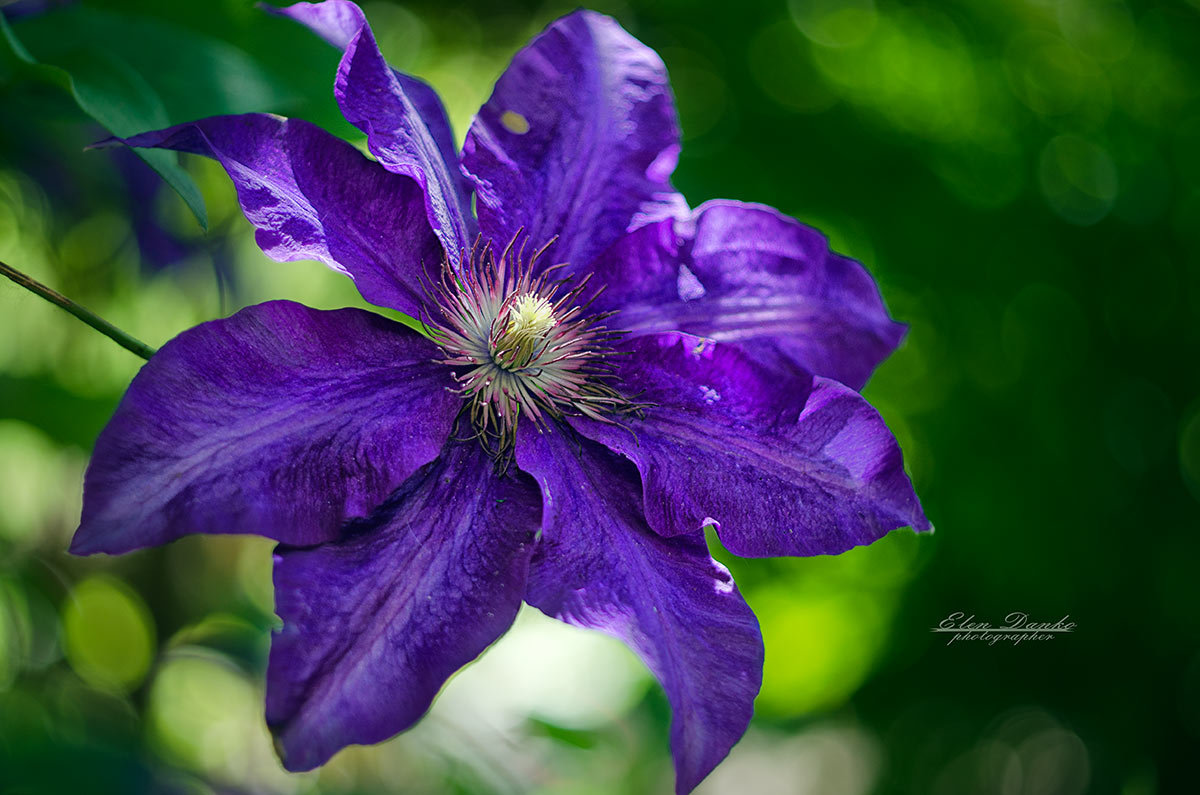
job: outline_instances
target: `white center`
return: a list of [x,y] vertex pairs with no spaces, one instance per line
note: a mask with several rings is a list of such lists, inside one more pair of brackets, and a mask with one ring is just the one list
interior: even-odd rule
[[513,303],[507,314],[506,322],[497,352],[511,352],[515,354],[512,364],[519,367],[526,365],[557,322],[552,306],[546,298],[533,294],[519,296]]

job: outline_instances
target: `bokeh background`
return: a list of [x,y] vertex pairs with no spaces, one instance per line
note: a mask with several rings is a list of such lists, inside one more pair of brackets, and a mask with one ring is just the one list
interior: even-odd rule
[[[768,656],[752,728],[700,792],[1062,795],[1193,792],[1200,735],[1200,148],[1200,3],[1103,0],[642,0],[596,4],[661,53],[672,75],[685,137],[676,183],[693,205],[718,196],[765,202],[816,226],[873,272],[894,315],[912,325],[907,340],[865,390],[901,440],[908,467],[938,532],[919,538],[905,530],[839,557],[742,562],[718,550],[761,620]],[[141,361],[50,305],[6,282],[0,285],[0,792],[650,794],[671,791],[666,701],[645,670],[620,644],[525,611],[511,633],[452,681],[417,729],[378,747],[348,749],[317,773],[288,775],[276,763],[262,718],[263,670],[273,625],[269,541],[252,538],[196,538],[116,558],[74,559],[64,552],[79,515],[82,474],[93,442]],[[263,300],[288,297],[322,309],[362,304],[349,282],[313,263],[275,264],[257,250],[225,176],[209,161],[182,160],[206,204],[208,231],[143,162],[125,152],[83,151],[108,128],[122,133],[217,113],[267,110],[306,118],[359,143],[331,99],[337,53],[301,28],[240,0],[24,2],[4,7],[12,34],[0,42],[0,259],[58,288],[153,346],[194,324]],[[513,52],[569,3],[421,1],[364,5],[387,57],[443,93],[459,138]],[[955,610],[995,623],[1016,610],[1050,622],[1069,615],[1077,631],[1030,644],[947,643],[929,629]]]

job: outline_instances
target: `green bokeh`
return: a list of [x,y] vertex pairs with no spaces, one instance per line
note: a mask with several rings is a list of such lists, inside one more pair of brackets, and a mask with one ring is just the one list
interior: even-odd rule
[[[767,646],[765,680],[752,729],[704,790],[774,793],[1163,793],[1192,791],[1200,721],[1200,266],[1200,12],[1195,4],[1087,0],[968,2],[638,0],[598,4],[661,53],[672,74],[685,140],[675,181],[693,206],[719,196],[768,203],[827,232],[835,249],[862,260],[910,334],[864,390],[895,432],[936,533],[919,539],[906,530],[837,558],[738,560],[709,540],[760,617]],[[244,791],[265,792],[653,793],[670,791],[667,703],[627,652],[531,614],[483,660],[454,679],[418,729],[375,749],[349,749],[318,774],[287,775],[273,758],[262,716],[262,682],[271,627],[270,544],[259,539],[198,538],[117,558],[73,559],[64,552],[77,518],[86,454],[141,361],[47,304],[0,284],[0,791]],[[0,258],[49,283],[154,346],[192,325],[265,299],[288,298],[322,308],[363,304],[348,281],[312,263],[272,263],[258,251],[224,174],[210,162],[182,161],[208,205],[207,238],[180,198],[163,190],[149,207],[132,207],[109,154],[82,148],[104,135],[55,80],[32,72],[6,53],[0,60]],[[142,77],[171,123],[210,113],[264,110],[307,118],[361,145],[337,111],[330,89],[338,55],[306,32],[241,2],[84,1],[115,32],[82,51],[67,48],[71,27],[48,15],[11,25],[37,59],[69,68],[106,46]],[[459,138],[515,48],[571,4],[522,1],[503,5],[424,1],[365,4],[387,58],[440,90]],[[1016,610],[1048,622],[1070,614],[1076,632],[1018,646],[952,643],[929,630],[956,610],[995,623]],[[189,256],[161,273],[144,267],[133,239],[133,210],[145,210],[192,247]],[[147,31],[168,30],[186,45],[118,49]],[[222,282],[212,275],[221,250],[233,263]]]
[[156,645],[153,619],[139,596],[121,581],[104,575],[94,575],[73,586],[62,610],[62,629],[65,654],[70,666],[80,678],[97,689],[127,691],[139,685],[151,666]]

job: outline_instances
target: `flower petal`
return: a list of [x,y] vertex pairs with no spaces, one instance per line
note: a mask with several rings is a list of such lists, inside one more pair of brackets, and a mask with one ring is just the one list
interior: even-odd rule
[[568,439],[556,428],[540,433],[527,422],[520,429],[516,455],[520,467],[536,477],[543,494],[543,535],[531,564],[526,602],[567,623],[597,629],[625,641],[645,662],[664,687],[672,708],[671,746],[676,768],[676,792],[689,793],[725,756],[746,730],[761,681],[763,646],[756,619],[737,590],[727,569],[711,559],[699,534],[666,538],[651,532],[642,515],[637,474],[628,463],[587,439]]
[[522,228],[536,247],[559,236],[546,261],[569,262],[580,268],[642,219],[661,217],[660,204],[675,208],[679,199],[668,184],[679,152],[679,129],[665,68],[657,54],[624,31],[614,19],[582,9],[556,21],[517,54],[469,129],[463,151],[463,168],[474,183],[483,235],[503,246]]
[[910,526],[919,531],[931,529],[903,467],[901,451],[877,412],[856,392],[831,379],[772,371],[749,359],[737,346],[674,333],[637,337],[627,342],[631,354],[618,361],[618,379],[652,407],[626,428],[579,418],[570,420],[579,431],[634,460],[642,476],[646,514],[651,527],[666,536],[693,533],[709,520],[715,520],[722,543],[733,553],[749,557],[832,554],[875,541],[894,528]]
[[[334,47],[344,51],[349,47],[360,30],[367,24],[363,13],[357,5],[347,0],[327,0],[321,3],[298,3],[289,7],[262,6],[267,12],[299,22],[307,27]],[[392,73],[400,85],[404,95],[408,97],[433,139],[459,196],[465,208],[467,186],[457,167],[458,156],[453,134],[445,107],[432,87],[423,81],[392,68]]]
[[345,118],[368,135],[368,149],[386,170],[413,178],[424,189],[428,220],[452,262],[457,262],[462,251],[470,246],[477,232],[471,215],[467,185],[458,168],[456,150],[446,113],[434,90],[421,81],[391,69],[384,60],[361,8],[348,0],[326,0],[320,4],[301,3],[268,11],[300,22],[344,52],[336,77],[335,95]]
[[443,253],[425,218],[423,192],[414,180],[384,171],[345,142],[304,121],[263,114],[215,117],[122,139],[133,147],[163,148],[203,155],[219,160],[235,184],[244,214],[257,227],[256,240],[264,252],[278,261],[315,259],[353,278],[360,293],[370,302],[417,316],[424,302],[421,280],[426,269],[435,274]]
[[451,428],[461,401],[446,388],[453,385],[446,367],[432,363],[434,345],[400,324],[361,310],[320,311],[282,300],[248,307],[230,318],[203,323],[168,342],[139,372],[97,442],[85,479],[82,521],[70,548],[76,554],[117,553],[164,543],[189,533],[256,533],[295,545],[315,544],[336,537],[345,518],[366,515],[416,469],[436,457]]
[[861,389],[876,366],[898,346],[906,327],[890,319],[873,278],[857,261],[832,253],[822,234],[766,206],[727,201],[704,203],[687,221],[665,221],[636,230],[600,257],[595,266],[596,278],[607,287],[596,308],[622,310],[614,323],[636,333],[676,330],[739,344],[763,363],[799,368]]
[[292,771],[313,769],[346,745],[378,742],[410,727],[425,713],[442,684],[454,671],[477,656],[512,624],[520,605],[540,515],[537,490],[527,476],[500,478],[479,444],[450,442],[440,458],[417,472],[371,517],[348,525],[346,538],[310,549],[279,549],[275,569],[276,610],[285,624],[273,639],[268,669],[267,721],[278,740],[285,766]]

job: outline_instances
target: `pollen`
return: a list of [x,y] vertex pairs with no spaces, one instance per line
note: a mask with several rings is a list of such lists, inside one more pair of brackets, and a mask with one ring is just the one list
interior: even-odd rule
[[504,329],[497,342],[499,349],[495,358],[498,365],[509,370],[522,368],[529,364],[535,352],[546,340],[549,333],[557,324],[551,304],[545,297],[533,293],[517,297],[508,312]]
[[519,135],[523,135],[530,131],[530,124],[526,117],[521,114],[514,111],[508,110],[503,113],[500,117],[500,123],[510,132]]

